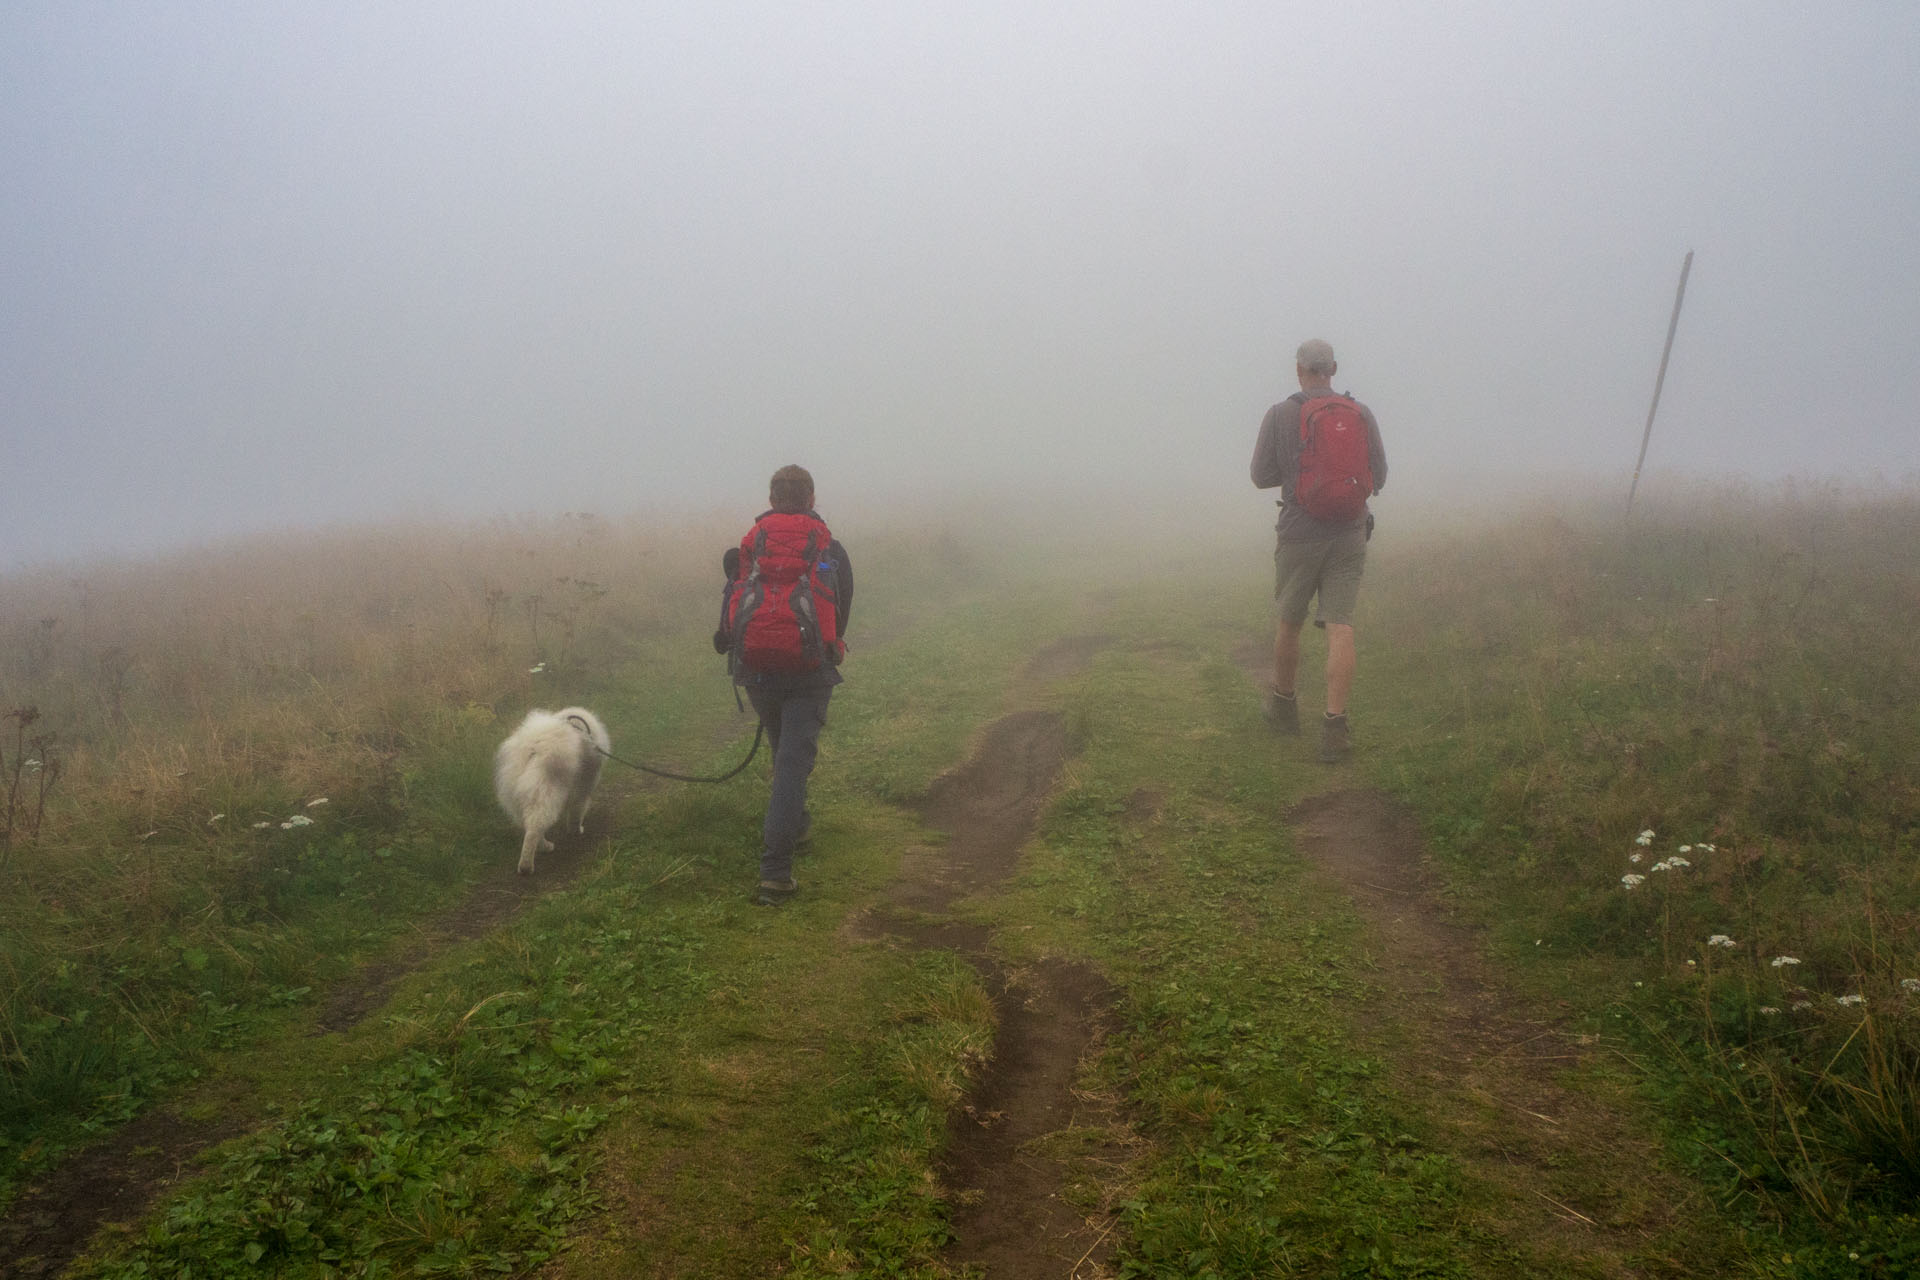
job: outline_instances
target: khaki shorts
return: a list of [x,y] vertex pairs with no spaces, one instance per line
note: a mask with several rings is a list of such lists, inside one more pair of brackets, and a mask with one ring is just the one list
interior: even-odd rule
[[1306,621],[1310,602],[1317,596],[1316,625],[1353,623],[1360,582],[1366,556],[1367,539],[1365,529],[1355,529],[1330,539],[1277,543],[1275,590],[1276,611],[1281,621],[1297,627]]

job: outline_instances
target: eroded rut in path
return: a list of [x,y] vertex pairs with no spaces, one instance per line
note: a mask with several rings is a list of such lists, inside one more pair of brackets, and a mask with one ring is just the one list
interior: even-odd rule
[[1424,1098],[1476,1174],[1491,1179],[1509,1194],[1506,1234],[1540,1248],[1579,1256],[1608,1275],[1639,1275],[1633,1260],[1697,1198],[1698,1191],[1659,1171],[1656,1144],[1613,1104],[1571,1083],[1568,1074],[1600,1050],[1567,1030],[1563,1020],[1515,996],[1488,970],[1478,932],[1455,921],[1441,905],[1424,868],[1421,837],[1410,815],[1376,792],[1351,788],[1313,797],[1291,811],[1305,853],[1348,892],[1376,938],[1376,977],[1384,996],[1366,1021],[1408,1092]]
[[[989,930],[943,915],[959,900],[994,888],[1009,879],[1068,753],[1066,728],[1058,712],[1030,709],[991,724],[973,757],[935,782],[921,810],[925,822],[949,836],[944,846],[911,852],[886,910],[862,922],[862,933],[896,937],[914,946],[954,949],[974,965],[994,1003],[997,1021],[993,1057],[950,1122],[950,1142],[940,1175],[953,1210],[951,1260],[980,1267],[995,1280],[1051,1280],[1100,1274],[1108,1222],[1069,1200],[1072,1170],[1064,1151],[1097,1155],[1122,1122],[1108,1103],[1080,1094],[1074,1086],[1081,1062],[1095,1041],[1111,992],[1100,975],[1081,965],[1054,960],[1010,972],[988,952]],[[1028,683],[1062,678],[1082,668],[1104,641],[1097,637],[1076,637],[1039,652],[1025,669]]]

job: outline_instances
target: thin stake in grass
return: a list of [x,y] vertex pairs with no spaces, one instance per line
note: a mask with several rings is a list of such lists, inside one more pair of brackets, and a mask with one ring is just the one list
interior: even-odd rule
[[1643,433],[1643,439],[1634,469],[1627,502],[1626,514],[1630,519],[1635,493],[1650,440],[1651,432],[1665,378],[1694,251],[1689,250],[1685,257],[1660,363],[1653,396]]

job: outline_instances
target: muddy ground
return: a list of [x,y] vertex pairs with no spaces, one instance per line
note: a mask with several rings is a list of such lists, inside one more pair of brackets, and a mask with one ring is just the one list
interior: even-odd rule
[[[1126,1125],[1113,1104],[1077,1088],[1082,1063],[1097,1044],[1102,1016],[1114,995],[1100,975],[1083,965],[1053,960],[1010,973],[992,953],[990,931],[947,915],[955,903],[994,891],[1011,877],[1069,752],[1064,719],[1055,711],[1021,709],[988,726],[969,760],[936,780],[920,810],[924,822],[947,837],[942,845],[910,852],[885,907],[856,924],[856,932],[900,940],[911,947],[953,949],[975,967],[993,1003],[997,1022],[992,1056],[950,1120],[949,1146],[939,1174],[953,1210],[950,1261],[977,1266],[995,1280],[1088,1280],[1104,1274],[1113,1219],[1109,1206],[1078,1172],[1091,1159],[1121,1159],[1129,1145]],[[1106,641],[1086,635],[1060,642],[1034,655],[1021,681],[1029,690],[1079,672]]]

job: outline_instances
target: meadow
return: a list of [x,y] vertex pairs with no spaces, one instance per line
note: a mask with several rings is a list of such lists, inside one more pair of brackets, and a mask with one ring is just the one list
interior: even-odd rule
[[[734,762],[752,737],[708,645],[729,525],[553,520],[355,530],[9,578],[0,594],[0,1214],[20,1223],[66,1169],[177,1148],[150,1204],[94,1221],[59,1258],[76,1275],[959,1275],[942,1155],[997,1033],[982,973],[953,956],[850,934],[928,848],[923,799],[1010,712],[1059,716],[1071,748],[1011,882],[951,906],[1011,974],[1066,960],[1100,973],[1113,998],[1075,1087],[1109,1119],[1048,1137],[1091,1234],[1084,1275],[1909,1275],[1920,1239],[1920,783],[1920,497],[1801,488],[1653,494],[1634,516],[1568,503],[1477,522],[1382,518],[1364,590],[1355,762],[1330,771],[1260,722],[1256,678],[1267,641],[1267,532],[1169,511],[1107,521],[1002,513],[991,537],[963,514],[839,523],[859,575],[851,655],[816,775],[817,843],[796,903],[772,913],[748,903],[764,771],[715,788],[662,786],[610,771],[591,836],[550,883],[513,887],[514,840],[486,785],[491,748],[529,705],[594,705],[626,757],[704,771]],[[1446,1092],[1416,1050],[1439,1042],[1421,990],[1395,985],[1392,932],[1308,854],[1296,807],[1332,790],[1386,797],[1419,830],[1425,883],[1503,999],[1566,1049],[1553,1088],[1641,1144],[1626,1152],[1570,1142],[1518,1162],[1491,1100]],[[1078,637],[1085,664],[1036,674],[1031,656]],[[471,905],[520,893],[470,929]]]

